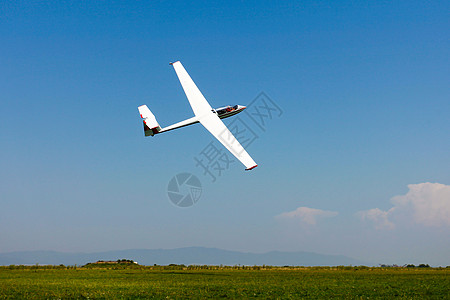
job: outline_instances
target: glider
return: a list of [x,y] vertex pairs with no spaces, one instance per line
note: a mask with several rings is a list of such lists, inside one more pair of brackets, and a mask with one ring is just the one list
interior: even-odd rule
[[155,117],[146,105],[139,106],[138,108],[140,115],[143,120],[145,136],[150,136],[197,123],[201,124],[226,148],[238,159],[243,163],[248,171],[258,166],[221,120],[241,112],[247,107],[239,105],[223,107],[217,109],[213,109],[204,97],[182,65],[178,60],[177,62],[170,63],[174,68],[184,91],[188,99],[195,116],[189,119],[177,123],[161,129]]

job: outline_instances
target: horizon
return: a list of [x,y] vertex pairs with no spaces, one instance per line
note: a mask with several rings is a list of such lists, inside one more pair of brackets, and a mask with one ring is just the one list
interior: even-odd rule
[[[48,250],[24,251],[20,251],[5,253],[0,253],[0,265],[24,265],[37,263],[41,265],[72,265],[76,262],[77,265],[86,263],[86,261],[113,261],[123,259],[130,259],[144,265],[150,265],[154,264],[163,265],[175,264],[216,265],[235,265],[239,264],[246,265],[298,265],[311,266],[318,265],[322,266],[333,265],[378,265],[373,262],[362,261],[343,255],[327,255],[314,252],[296,251],[272,251],[260,253],[235,251],[225,249],[201,247],[181,247],[183,248],[161,249],[131,249],[113,250],[98,252],[63,252]],[[334,264],[330,263],[332,261],[336,262]],[[284,255],[290,255],[288,258]]]
[[[77,254],[86,255],[105,254],[117,252],[140,251],[161,251],[184,250],[190,249],[207,250],[215,250],[227,252],[231,252],[235,254],[239,254],[262,255],[278,253],[279,254],[311,254],[325,257],[340,257],[351,260],[355,262],[359,262],[359,264],[338,264],[345,266],[356,266],[379,267],[400,267],[413,266],[417,267],[426,266],[434,268],[444,268],[450,266],[442,265],[430,265],[426,262],[417,263],[417,265],[413,263],[406,263],[398,264],[396,263],[388,264],[381,262],[376,262],[362,261],[345,255],[325,254],[316,252],[300,251],[283,251],[275,250],[264,252],[248,252],[210,247],[188,246],[189,247],[171,248],[158,248],[150,249],[146,248],[134,249],[113,249],[104,251],[86,252],[69,252],[49,250],[37,250],[17,251],[0,253],[0,260],[2,254],[32,253],[35,252],[45,252],[61,254]],[[337,265],[314,265],[307,262],[305,265],[287,264],[285,265],[294,266],[304,266],[308,267],[321,266],[328,267],[339,266]],[[119,258],[108,258],[107,260],[115,261],[133,258],[129,257],[125,258],[116,256]],[[33,264],[14,264],[6,263],[1,265],[5,266],[10,265],[35,265]],[[230,266],[234,264],[231,264],[216,263],[218,264],[205,264],[208,265],[225,265]],[[48,264],[38,264],[43,266],[47,265],[60,265],[60,263]],[[258,265],[278,266],[276,264],[267,264],[263,263]],[[161,266],[169,265],[169,263],[165,264],[161,264]],[[97,261],[103,261],[103,259],[97,259]],[[203,265],[203,263],[198,263],[197,265]],[[128,256],[133,254],[124,254]],[[145,265],[152,265],[150,264],[142,264]]]

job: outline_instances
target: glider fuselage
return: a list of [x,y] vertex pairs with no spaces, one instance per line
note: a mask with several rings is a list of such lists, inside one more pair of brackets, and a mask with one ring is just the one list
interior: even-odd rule
[[[243,111],[246,107],[247,106],[236,105],[234,106],[229,106],[223,107],[216,109],[214,109],[214,111],[220,119],[228,118],[229,117],[239,113]],[[153,133],[160,133],[172,130],[190,125],[197,123],[199,123],[199,121],[197,117],[192,117],[194,118],[191,118],[163,128],[159,131]]]
[[234,105],[236,106],[229,106],[216,109],[215,110],[219,118],[222,119],[226,118],[239,113],[243,111],[246,107],[244,106],[238,105]]

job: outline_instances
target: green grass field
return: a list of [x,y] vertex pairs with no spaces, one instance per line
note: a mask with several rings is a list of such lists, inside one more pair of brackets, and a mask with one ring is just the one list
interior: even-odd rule
[[421,299],[425,298],[440,299],[450,299],[450,269],[388,268],[343,267],[339,268],[308,268],[214,267],[142,267],[138,266],[105,268],[65,267],[0,267],[0,299],[134,299],[157,298],[171,299],[184,298],[278,298],[288,299],[311,298],[334,298],[363,299],[384,298]]

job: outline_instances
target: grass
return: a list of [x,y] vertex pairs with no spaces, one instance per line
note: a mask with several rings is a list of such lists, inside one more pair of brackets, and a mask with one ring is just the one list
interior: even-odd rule
[[162,299],[197,298],[279,298],[288,299],[311,298],[332,298],[363,299],[381,298],[420,299],[426,298],[435,299],[450,299],[450,269],[384,268],[351,267],[331,268],[324,267],[319,268],[229,267],[174,267],[110,266],[96,268],[74,267],[48,267],[42,266],[20,267],[0,267],[0,299],[135,299],[158,298]]

